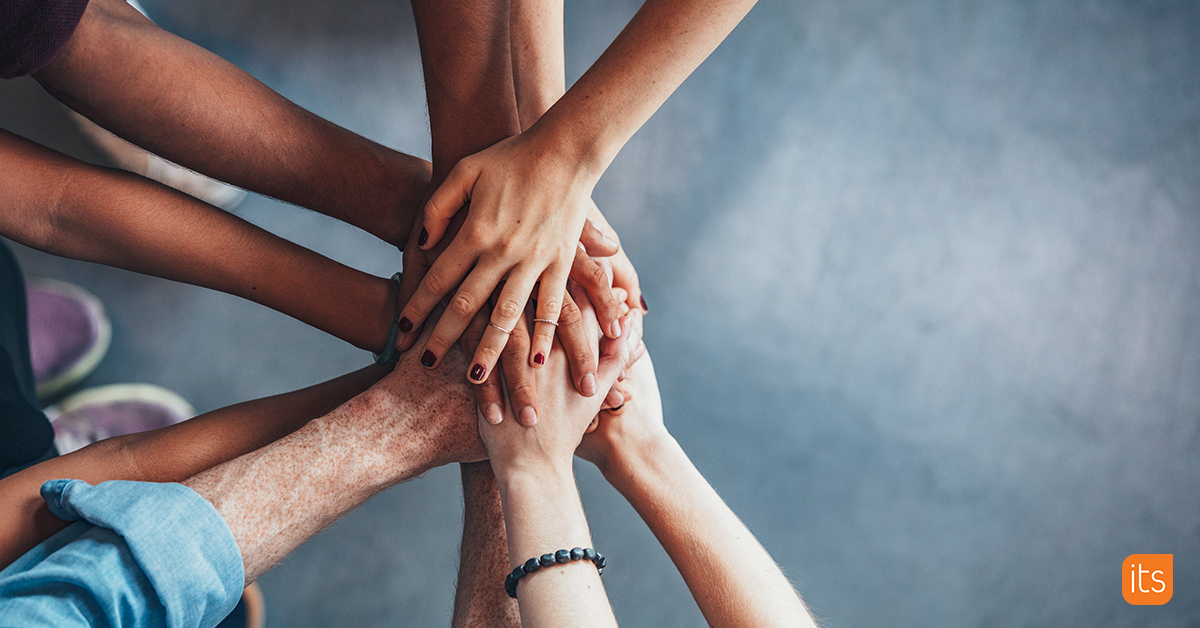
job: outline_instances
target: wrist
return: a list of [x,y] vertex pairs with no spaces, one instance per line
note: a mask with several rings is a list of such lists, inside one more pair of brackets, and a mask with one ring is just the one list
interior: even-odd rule
[[552,107],[543,115],[524,134],[535,144],[545,160],[550,163],[569,164],[575,174],[587,187],[589,192],[596,184],[611,160],[604,146],[579,125],[571,124],[570,120],[556,107]]
[[560,491],[569,487],[571,492],[576,492],[574,472],[571,460],[552,462],[548,460],[516,457],[508,460],[502,460],[492,457],[491,462],[497,485],[503,495],[527,495],[550,494],[555,491]]
[[623,436],[618,440],[612,438],[600,447],[604,461],[598,467],[605,479],[615,488],[624,494],[630,487],[640,485],[669,471],[670,464],[683,454],[682,450],[675,439],[665,430]]

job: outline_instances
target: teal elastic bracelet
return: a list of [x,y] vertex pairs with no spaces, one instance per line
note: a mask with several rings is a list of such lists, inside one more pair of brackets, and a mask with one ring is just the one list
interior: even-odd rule
[[[372,353],[375,364],[385,364],[391,361],[395,357],[396,351],[395,343],[398,333],[398,325],[400,312],[398,307],[395,311],[391,328],[387,341],[383,351],[379,353]],[[399,291],[402,273],[397,271],[391,278],[397,285]]]

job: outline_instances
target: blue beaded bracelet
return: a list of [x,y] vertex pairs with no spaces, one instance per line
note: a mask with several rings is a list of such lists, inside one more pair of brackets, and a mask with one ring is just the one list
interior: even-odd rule
[[[390,332],[383,351],[379,353],[373,353],[374,363],[379,365],[389,363],[396,354],[395,344],[398,333],[400,308],[396,308]],[[402,274],[397,271],[391,278],[396,283],[398,290],[400,286]]]
[[518,581],[527,575],[535,572],[544,567],[549,567],[555,564],[564,564],[572,561],[585,560],[591,561],[597,568],[601,575],[606,565],[606,558],[591,547],[586,549],[577,547],[571,550],[561,549],[552,554],[545,554],[538,558],[531,558],[508,574],[505,581],[505,591],[510,597],[515,599]]

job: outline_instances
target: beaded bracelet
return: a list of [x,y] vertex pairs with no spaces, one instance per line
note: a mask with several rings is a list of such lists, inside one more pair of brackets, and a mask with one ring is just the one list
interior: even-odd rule
[[606,565],[605,557],[592,548],[585,549],[577,547],[571,550],[561,549],[552,554],[547,553],[538,558],[531,558],[523,564],[517,567],[505,578],[505,591],[510,597],[515,599],[518,580],[544,567],[549,567],[555,564],[564,564],[572,561],[585,560],[591,561],[597,568],[601,575]]
[[[400,311],[397,306],[394,316],[390,332],[383,351],[379,353],[373,353],[374,364],[385,364],[390,361],[394,357],[396,352],[395,343],[398,333]],[[397,271],[391,278],[396,284],[398,290],[400,287],[402,274]]]

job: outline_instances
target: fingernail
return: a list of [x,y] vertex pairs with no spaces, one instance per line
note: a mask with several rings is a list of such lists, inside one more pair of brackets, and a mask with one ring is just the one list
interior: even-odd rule
[[606,236],[602,236],[602,241],[604,245],[610,248],[619,248],[619,243]]
[[498,424],[502,422],[502,412],[500,407],[498,404],[492,403],[487,406],[485,414],[485,417],[488,422],[494,425]]
[[644,296],[639,296],[640,303],[641,307],[644,311],[648,312],[648,307],[645,299]]
[[618,378],[618,381],[624,381],[626,377],[626,371],[622,370]]
[[534,362],[539,365],[543,365],[545,362],[545,357],[544,353],[538,352],[534,358]]
[[422,365],[426,367],[431,367],[436,363],[436,357],[431,351],[427,350],[423,354],[421,360]]
[[615,339],[621,335],[621,327],[619,319],[618,320],[614,320],[610,326],[610,337]]
[[522,425],[529,426],[537,425],[537,414],[533,407],[527,406],[521,410],[520,417]]
[[480,364],[475,364],[472,368],[470,374],[470,378],[475,381],[479,382],[483,380],[485,372],[485,368]]
[[582,380],[581,384],[582,390],[581,392],[586,396],[593,396],[596,392],[597,385],[596,384],[596,379],[594,375],[589,373]]
[[402,317],[399,321],[398,326],[399,330],[403,333],[408,333],[412,330],[413,326],[411,321],[406,317]]
[[418,246],[424,246],[427,241],[429,236],[428,231],[423,227],[419,237]]

